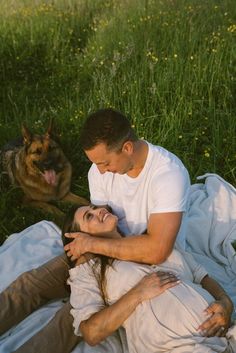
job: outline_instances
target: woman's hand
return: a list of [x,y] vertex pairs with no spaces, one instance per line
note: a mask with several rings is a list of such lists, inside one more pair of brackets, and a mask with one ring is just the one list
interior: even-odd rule
[[208,337],[215,336],[221,337],[225,335],[231,323],[231,319],[232,309],[233,311],[232,303],[227,296],[222,297],[222,298],[211,303],[207,309],[205,310],[206,314],[210,316],[204,323],[200,325],[198,329],[202,331],[203,335]]
[[152,273],[145,276],[142,279],[133,289],[137,294],[139,297],[140,302],[150,299],[161,294],[166,290],[170,288],[175,286],[180,283],[180,280],[173,274],[168,272],[158,271],[159,272]]

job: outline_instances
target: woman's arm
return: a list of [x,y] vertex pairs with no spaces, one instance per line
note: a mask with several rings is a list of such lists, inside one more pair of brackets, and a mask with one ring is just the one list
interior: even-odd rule
[[152,298],[161,294],[167,289],[176,285],[180,282],[175,276],[169,273],[159,271],[159,272],[146,275],[139,283],[123,296],[115,303],[94,314],[88,319],[80,323],[80,330],[86,342],[92,346],[96,345],[120,327],[123,323],[133,312],[141,302]]
[[231,317],[233,310],[233,304],[230,298],[221,286],[212,278],[206,275],[201,282],[202,287],[208,291],[216,300],[212,303],[209,306],[205,311],[210,316],[199,326],[199,330],[201,330],[205,336],[224,336],[226,333],[231,323]]

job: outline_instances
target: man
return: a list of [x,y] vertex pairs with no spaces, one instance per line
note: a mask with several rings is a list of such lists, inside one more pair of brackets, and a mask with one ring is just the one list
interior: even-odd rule
[[[166,260],[173,248],[180,226],[183,213],[186,209],[187,200],[190,183],[188,172],[180,160],[174,155],[161,147],[153,145],[137,138],[127,118],[119,112],[109,109],[102,109],[90,115],[83,126],[80,141],[87,156],[92,163],[88,176],[91,202],[97,205],[108,204],[119,218],[119,228],[127,236],[122,239],[104,239],[92,237],[83,233],[69,234],[76,239],[65,247],[68,256],[72,256],[73,260],[87,252],[97,253],[120,259],[153,264],[159,264]],[[177,238],[180,243],[184,244],[184,233]]]
[[[72,235],[75,239],[72,244],[65,247],[72,259],[77,258],[85,252],[99,253],[121,259],[153,264],[161,263],[166,259],[172,250],[181,224],[182,215],[186,208],[189,185],[189,177],[186,169],[177,157],[161,147],[154,146],[137,138],[127,118],[119,112],[109,109],[104,109],[91,114],[85,122],[81,135],[81,144],[87,156],[93,163],[89,173],[89,185],[92,203],[109,205],[118,216],[120,230],[127,236],[121,240],[110,239],[106,240],[97,238],[93,240],[89,235],[80,233]],[[0,295],[0,334],[16,324],[38,307],[51,299],[59,298],[68,295],[65,284],[68,276],[68,264],[65,256],[59,256],[39,268],[23,274],[4,291]],[[43,329],[15,352],[20,353],[28,353],[35,351],[44,353],[55,352],[69,353],[80,338],[73,335],[72,318],[69,313],[70,307],[68,302]],[[160,283],[167,279],[160,277]],[[178,236],[179,241],[185,240]]]

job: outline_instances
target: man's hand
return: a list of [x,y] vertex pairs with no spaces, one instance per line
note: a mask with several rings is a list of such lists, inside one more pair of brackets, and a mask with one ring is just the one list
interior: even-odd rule
[[207,309],[205,311],[207,315],[209,315],[208,319],[202,324],[199,326],[198,330],[202,331],[203,335],[208,337],[215,336],[221,337],[225,335],[230,325],[231,321],[231,316],[232,312],[231,307],[228,302],[228,301],[223,298],[222,300],[218,300],[211,303]]
[[70,244],[65,245],[64,249],[66,252],[68,257],[70,257],[72,261],[73,261],[79,258],[79,257],[87,252],[87,245],[91,237],[89,234],[80,232],[75,232],[77,233],[66,233],[65,236],[69,238],[73,238],[74,240],[69,243]]
[[180,283],[180,280],[173,274],[168,272],[158,271],[159,272],[152,273],[145,276],[142,279],[133,289],[136,292],[140,299],[140,302],[150,299],[157,296],[161,294],[166,290],[170,288],[175,286]]

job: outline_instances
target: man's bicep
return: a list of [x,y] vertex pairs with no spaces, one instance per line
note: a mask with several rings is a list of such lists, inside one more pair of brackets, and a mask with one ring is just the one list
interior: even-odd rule
[[181,212],[186,210],[189,191],[190,184],[188,175],[186,170],[177,170],[170,172],[165,172],[158,181],[153,177],[152,184],[153,182],[151,200],[152,198],[152,205],[151,212],[156,214],[161,213],[170,213]]
[[148,223],[148,227],[147,232],[153,242],[153,246],[156,248],[159,253],[161,258],[163,258],[163,261],[169,256],[174,246],[175,241],[181,224],[182,216],[182,212],[169,212],[167,213],[154,213],[150,215]]

